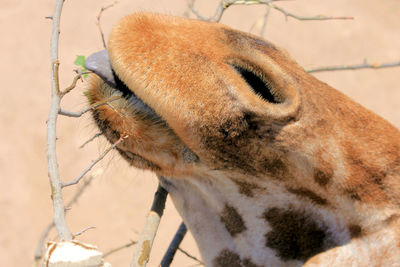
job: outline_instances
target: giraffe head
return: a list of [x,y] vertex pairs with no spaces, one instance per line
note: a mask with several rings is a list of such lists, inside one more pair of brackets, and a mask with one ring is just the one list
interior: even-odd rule
[[[164,182],[189,228],[193,232],[207,263],[223,266],[252,266],[285,263],[297,264],[334,247],[341,246],[362,235],[379,230],[377,223],[395,215],[400,204],[399,172],[400,156],[400,134],[393,126],[340,93],[306,73],[286,52],[272,44],[252,35],[234,30],[224,25],[155,14],[139,13],[124,18],[113,28],[108,45],[108,51],[88,59],[87,66],[99,75],[91,75],[88,93],[90,103],[98,103],[118,94],[121,98],[96,108],[93,112],[94,119],[109,141],[115,143],[122,135],[128,137],[116,147],[124,159],[136,167],[151,170],[167,178]],[[217,235],[222,241],[213,249],[211,235]],[[207,223],[198,214],[209,215]]]

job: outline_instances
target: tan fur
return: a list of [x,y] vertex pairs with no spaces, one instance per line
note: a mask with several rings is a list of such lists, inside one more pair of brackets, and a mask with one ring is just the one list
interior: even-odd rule
[[[169,192],[178,210],[197,241],[207,266],[400,266],[400,239],[398,221],[400,214],[400,132],[389,123],[307,73],[281,49],[257,37],[231,29],[223,25],[154,14],[140,13],[123,18],[111,32],[108,49],[111,65],[116,74],[132,92],[154,111],[150,112],[141,110],[124,97],[94,110],[95,120],[110,142],[114,142],[122,135],[130,135],[117,149],[134,167],[152,170],[166,178],[161,181]],[[238,66],[254,73],[269,86],[278,103],[268,102],[254,92],[233,66]],[[97,102],[121,93],[93,75],[89,87],[90,102]]]

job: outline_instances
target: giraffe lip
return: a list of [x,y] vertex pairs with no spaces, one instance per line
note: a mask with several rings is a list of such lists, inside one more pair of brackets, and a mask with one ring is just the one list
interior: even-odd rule
[[105,82],[116,91],[114,92],[122,95],[134,108],[134,109],[151,116],[154,119],[160,119],[160,115],[156,114],[154,110],[146,104],[138,97],[126,86],[124,82],[120,80],[118,76],[112,68],[110,62],[107,50],[101,50],[101,51],[94,53],[87,58],[85,62],[85,67],[89,70],[96,74]]

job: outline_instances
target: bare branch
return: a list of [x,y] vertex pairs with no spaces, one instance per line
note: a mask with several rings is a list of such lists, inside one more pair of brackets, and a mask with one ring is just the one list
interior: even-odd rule
[[353,19],[353,17],[342,16],[340,17],[326,16],[322,15],[307,17],[303,16],[299,16],[289,12],[284,9],[272,4],[272,2],[285,1],[287,0],[233,0],[229,1],[221,0],[216,10],[214,15],[208,18],[201,15],[199,13],[194,7],[194,0],[189,0],[189,6],[193,14],[195,14],[197,18],[206,21],[219,22],[221,19],[223,14],[230,6],[237,5],[266,5],[283,13],[286,17],[290,17],[294,18],[298,20],[335,20],[339,19],[340,20]]
[[164,256],[160,264],[161,267],[169,267],[176,253],[176,252],[180,245],[183,239],[187,232],[187,230],[186,225],[182,222],[179,227]]
[[263,37],[264,35],[267,22],[271,9],[268,5],[265,13],[263,17],[263,21],[260,31],[260,36]]
[[107,49],[105,40],[103,31],[101,25],[101,17],[103,12],[108,9],[112,7],[116,4],[118,3],[118,1],[114,1],[114,2],[110,4],[107,6],[102,7],[99,12],[97,18],[97,25],[99,29],[99,31],[101,35],[102,40],[104,49]]
[[130,242],[126,244],[116,248],[112,249],[109,251],[103,254],[103,258],[105,258],[110,255],[121,250],[125,248],[128,248],[132,246],[133,245],[137,244],[137,242],[135,241],[130,241]]
[[376,69],[385,68],[396,67],[400,66],[400,61],[395,62],[383,63],[374,63],[370,64],[365,61],[365,62],[361,64],[349,65],[328,66],[326,66],[306,69],[307,72],[311,73],[329,71],[352,70],[363,69]]
[[100,161],[113,149],[125,139],[129,136],[127,135],[122,135],[115,143],[104,151],[98,158],[91,162],[91,164],[76,178],[72,181],[64,183],[62,183],[62,188],[65,187],[73,185],[78,183],[92,168]]
[[74,237],[78,236],[91,229],[95,229],[97,227],[92,226],[88,226],[90,227],[87,227],[82,230],[78,232],[73,234]]
[[80,117],[84,114],[101,106],[104,105],[111,103],[111,102],[122,98],[122,96],[120,96],[116,95],[118,96],[113,96],[107,99],[97,102],[85,109],[79,112],[73,112],[64,110],[60,108],[58,112],[58,114],[63,115],[69,117]]
[[62,110],[61,107],[58,113],[60,115],[66,116],[69,117],[80,117],[87,112],[91,110],[90,108],[89,108],[77,113],[76,112],[72,112],[64,110]]
[[[44,243],[51,229],[55,226],[53,221],[44,230],[38,243],[34,255],[35,262],[38,262],[43,256],[43,250]],[[90,184],[95,176],[97,175],[90,175],[84,182],[82,186],[75,193],[71,200],[67,203],[66,207],[68,207],[69,207],[76,203],[79,199],[79,198]],[[65,212],[69,210],[66,208]]]
[[289,12],[284,9],[277,6],[269,2],[265,3],[272,8],[279,11],[284,14],[286,18],[289,17],[296,18],[294,19],[301,20],[351,20],[355,18],[351,16],[338,16],[340,17],[328,16],[320,15],[308,17],[303,16],[299,16]]
[[223,1],[220,1],[216,10],[213,16],[207,18],[201,15],[194,7],[194,0],[189,0],[188,2],[188,6],[192,12],[192,13],[196,15],[197,18],[202,20],[205,21],[209,21],[218,22],[221,18],[224,11],[223,5]]
[[46,152],[48,161],[48,171],[51,188],[54,214],[53,219],[57,229],[60,238],[68,241],[72,239],[72,235],[65,221],[65,210],[62,193],[61,185],[62,185],[59,174],[58,163],[56,153],[56,125],[58,114],[60,107],[60,95],[58,73],[58,68],[59,64],[58,57],[58,44],[60,28],[60,18],[64,0],[57,0],[52,17],[52,34],[50,46],[51,70],[51,103],[50,110],[47,122],[47,148]]
[[165,207],[165,203],[168,192],[160,185],[159,185],[155,194],[152,205],[151,209],[146,218],[146,222],[144,227],[140,235],[136,249],[130,267],[145,267],[149,259],[150,254],[153,242]]
[[54,222],[49,223],[43,232],[41,236],[35,251],[34,256],[34,261],[37,262],[43,257],[43,254],[42,249],[44,245],[44,243],[49,233],[53,228],[55,226]]
[[180,248],[178,248],[179,251],[188,257],[192,259],[197,262],[198,262],[199,265],[205,265],[204,262],[203,262],[195,257],[184,250]]
[[60,94],[61,98],[67,94],[73,89],[75,88],[78,80],[81,79],[84,74],[88,74],[93,72],[88,71],[84,72],[82,72],[79,70],[78,69],[78,73],[74,78],[70,86],[65,89],[64,91],[60,92]]
[[102,132],[98,132],[100,133],[97,133],[88,140],[86,141],[80,146],[78,147],[81,149],[86,145],[91,142],[98,137],[104,134]]
[[222,0],[220,4],[217,8],[213,17],[213,20],[211,21],[219,22],[221,19],[223,14],[226,9],[223,5],[223,1]]

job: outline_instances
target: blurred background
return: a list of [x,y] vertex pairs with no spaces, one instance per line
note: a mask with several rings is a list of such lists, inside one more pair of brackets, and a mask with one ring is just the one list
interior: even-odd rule
[[[2,102],[0,106],[0,254],[2,266],[30,266],[33,262],[34,250],[45,227],[52,219],[52,210],[45,152],[46,146],[46,123],[50,102],[50,71],[49,48],[52,21],[44,18],[52,14],[55,0],[43,0],[30,1],[14,0],[0,0],[1,59],[0,68],[2,84],[0,91]],[[307,16],[322,14],[329,16],[354,16],[355,20],[309,21],[298,21],[271,10],[263,37],[287,50],[303,67],[361,63],[365,59],[372,63],[400,60],[400,0],[334,0],[295,0],[275,3],[296,15]],[[156,178],[150,173],[130,168],[116,153],[112,153],[95,168],[96,177],[86,192],[67,214],[67,221],[72,231],[76,233],[89,226],[97,227],[84,233],[77,239],[96,245],[104,252],[138,238],[157,185]],[[388,69],[347,71],[319,73],[314,75],[380,115],[399,128],[400,124],[400,67]],[[103,48],[96,21],[100,8],[111,4],[111,0],[67,0],[64,5],[61,21],[60,50],[60,76],[62,88],[69,86],[74,76],[74,62],[76,55],[88,55]],[[98,132],[89,115],[76,119],[59,116],[58,127],[58,154],[61,176],[64,181],[72,180],[109,145],[101,137],[80,150],[79,146]],[[182,16],[187,9],[187,2],[183,0],[119,0],[118,4],[103,13],[102,25],[106,39],[113,24],[124,15],[139,11],[149,11]],[[234,28],[259,34],[266,6],[233,6],[226,11],[221,22]],[[181,220],[169,200],[148,266],[157,266]],[[77,88],[63,100],[62,105],[67,110],[78,111],[86,107],[84,93],[84,83],[79,82]],[[131,259],[133,247],[116,253],[105,259],[115,266],[127,266]],[[211,17],[219,1],[211,0],[198,0],[195,7],[203,15]],[[178,251],[172,266],[192,266],[197,263]],[[187,235],[181,247],[199,258],[198,252],[192,237]],[[70,187],[64,190],[66,202],[72,197],[78,187]],[[53,229],[49,236],[49,240],[57,240],[57,233]]]

